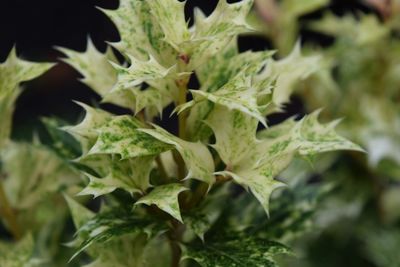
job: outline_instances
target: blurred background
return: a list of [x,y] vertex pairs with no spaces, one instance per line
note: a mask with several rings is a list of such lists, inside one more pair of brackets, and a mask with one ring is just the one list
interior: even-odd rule
[[[291,5],[282,4],[288,2],[307,5],[305,0],[284,1],[262,0],[257,2],[253,15],[249,18],[259,30],[259,34],[239,37],[240,51],[253,50],[278,49],[277,58],[288,55],[296,40],[300,38],[305,54],[321,53],[326,59],[326,71],[305,81],[287,106],[284,113],[272,115],[269,119],[270,126],[296,114],[300,115],[325,106],[323,114],[326,119],[346,117],[342,131],[350,139],[362,145],[370,153],[366,155],[343,153],[318,160],[313,168],[303,162],[284,173],[282,179],[294,177],[293,188],[307,184],[307,192],[299,191],[307,196],[313,195],[312,189],[325,182],[331,185],[330,191],[311,206],[312,214],[307,214],[307,220],[312,220],[316,226],[310,228],[310,233],[285,239],[296,247],[300,260],[283,263],[288,266],[349,267],[400,267],[400,257],[398,250],[400,243],[399,213],[400,209],[400,154],[399,110],[400,98],[400,23],[396,22],[400,13],[390,9],[395,1],[378,0],[374,1],[338,0],[324,1],[295,15],[285,12]],[[13,139],[31,139],[33,132],[41,131],[43,126],[40,122],[41,117],[57,117],[74,124],[82,115],[82,110],[72,100],[96,104],[101,99],[90,88],[78,81],[80,74],[68,65],[61,62],[62,54],[55,49],[57,46],[85,52],[88,36],[99,50],[105,51],[107,42],[117,41],[119,37],[116,27],[98,8],[114,9],[118,7],[118,0],[93,1],[65,0],[52,1],[48,0],[27,1],[19,0],[3,0],[0,4],[0,62],[4,61],[14,45],[20,58],[35,61],[60,63],[42,76],[23,85],[24,89],[17,102],[13,120]],[[195,5],[208,14],[215,8],[218,0],[187,0],[186,13],[189,22]],[[300,202],[286,204],[294,206],[291,212],[303,212],[309,210],[303,206],[296,210],[305,199],[293,195],[291,200]],[[110,105],[100,105],[104,108],[121,115],[129,111]],[[174,130],[175,121],[167,121],[165,127]],[[271,221],[285,220],[277,215],[272,211]],[[360,123],[360,113],[367,114]],[[279,210],[283,204],[276,205],[273,209]],[[266,229],[274,229],[271,222]],[[286,14],[293,17],[282,19]],[[364,108],[357,108],[361,102]],[[7,235],[1,230],[0,235]],[[328,13],[334,16],[327,18]]]

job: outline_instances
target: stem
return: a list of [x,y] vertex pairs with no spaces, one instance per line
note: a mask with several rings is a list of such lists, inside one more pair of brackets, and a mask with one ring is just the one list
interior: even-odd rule
[[[190,75],[186,75],[175,81],[178,87],[179,91],[178,97],[178,101],[177,106],[182,105],[186,103],[187,99],[187,87],[190,79]],[[186,123],[187,115],[185,111],[179,113],[178,118],[179,126],[178,124],[179,130],[178,134],[181,139],[186,140],[187,136],[186,135]],[[173,155],[178,167],[178,178],[182,180],[185,175],[185,164],[180,154],[175,151],[174,155]],[[185,72],[190,59],[186,54],[181,54],[179,57],[178,66],[179,72]]]
[[[178,81],[179,95],[178,101],[178,105],[182,105],[186,103],[187,99],[186,97],[187,91],[188,78],[185,78]],[[186,138],[186,112],[184,111],[182,112],[180,112],[178,116],[179,124],[179,136],[180,138],[185,140]]]
[[9,203],[4,191],[3,185],[0,181],[0,213],[4,219],[7,225],[15,240],[19,240],[22,236],[18,225],[17,222],[16,216],[14,212]]
[[182,238],[185,228],[184,230],[184,225],[183,225],[179,222],[173,219],[171,222],[172,224],[173,229],[171,231],[169,235],[169,241],[171,249],[172,255],[171,263],[171,267],[179,267],[180,265],[181,258],[182,252],[179,243]]

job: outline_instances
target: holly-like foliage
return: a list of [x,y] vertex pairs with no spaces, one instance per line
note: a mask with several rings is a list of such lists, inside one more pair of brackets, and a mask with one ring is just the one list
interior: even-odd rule
[[[268,221],[271,194],[278,188],[286,185],[276,177],[297,157],[311,157],[318,153],[339,150],[363,151],[360,147],[337,134],[334,129],[339,121],[323,124],[318,121],[319,110],[298,120],[291,118],[275,126],[268,126],[267,116],[283,110],[295,86],[316,71],[323,62],[319,56],[302,56],[299,42],[288,57],[276,61],[271,51],[239,53],[237,35],[256,31],[246,20],[254,1],[245,0],[232,4],[222,0],[208,17],[196,9],[193,26],[189,27],[184,15],[185,3],[177,0],[121,0],[117,10],[103,10],[118,28],[121,39],[102,53],[89,41],[85,52],[78,52],[63,48],[58,49],[67,56],[63,60],[84,75],[82,81],[100,95],[102,101],[129,109],[131,113],[124,115],[115,115],[99,108],[79,103],[85,111],[85,118],[76,126],[63,126],[63,130],[74,136],[81,146],[81,153],[69,164],[65,161],[70,144],[60,133],[50,130],[50,135],[59,140],[52,155],[57,162],[52,169],[45,153],[38,149],[31,165],[45,163],[47,167],[38,179],[46,193],[57,191],[61,166],[83,178],[84,185],[79,194],[102,198],[101,210],[94,214],[67,194],[66,198],[77,230],[75,240],[69,244],[77,250],[70,262],[84,261],[83,252],[90,258],[89,266],[201,266],[277,266],[275,255],[291,253],[289,248],[272,240],[260,230],[244,231],[249,225],[243,223],[241,231],[232,223],[223,223],[240,217],[242,211],[233,212],[226,209],[238,203],[234,196],[243,188],[257,200],[264,213],[262,220]],[[15,186],[20,190],[26,190],[25,197],[34,192],[27,202],[17,201],[10,204],[15,208],[23,208],[41,196],[36,188],[25,188],[26,184]],[[25,70],[8,67],[6,62],[4,76],[15,77],[15,86],[4,89],[6,96],[21,81],[32,77],[19,78]],[[161,128],[168,116],[178,121],[177,133]],[[199,88],[189,88],[190,81],[195,75],[200,82]],[[172,114],[163,114],[167,106],[175,106]],[[50,175],[57,176],[47,188],[47,179]],[[113,54],[116,50],[123,56],[121,61]],[[295,8],[292,13],[300,15],[303,11]],[[7,164],[7,153],[3,163]]]

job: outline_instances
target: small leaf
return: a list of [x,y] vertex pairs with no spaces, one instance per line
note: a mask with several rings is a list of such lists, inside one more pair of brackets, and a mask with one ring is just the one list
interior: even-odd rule
[[146,133],[163,142],[170,145],[173,145],[178,152],[180,153],[185,163],[188,170],[188,173],[185,179],[193,178],[205,182],[211,186],[214,183],[215,179],[213,174],[214,170],[214,162],[212,156],[210,152],[206,146],[199,142],[196,143],[183,140],[169,133],[160,127],[154,125],[155,129],[141,129],[142,132]]
[[180,184],[174,183],[176,184],[170,184],[158,186],[148,194],[139,199],[134,205],[142,204],[151,205],[155,205],[179,221],[183,223],[180,212],[178,197],[179,193],[189,189]]

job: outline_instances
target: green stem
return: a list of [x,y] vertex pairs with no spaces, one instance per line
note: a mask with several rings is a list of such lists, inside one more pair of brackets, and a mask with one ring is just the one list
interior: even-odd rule
[[[178,105],[182,105],[186,103],[187,99],[186,95],[187,93],[187,85],[188,81],[187,79],[183,79],[178,82],[179,92]],[[180,138],[185,140],[186,138],[186,112],[182,112],[178,114],[179,128],[179,136]]]
[[0,213],[4,219],[10,231],[15,239],[15,240],[19,240],[20,239],[22,235],[18,225],[17,222],[16,216],[8,201],[8,200],[5,194],[2,182],[0,182]]

